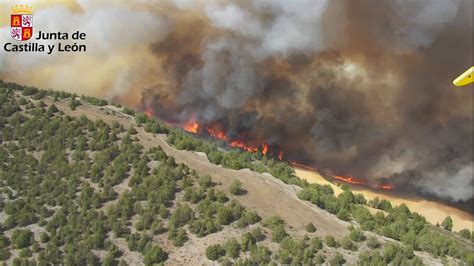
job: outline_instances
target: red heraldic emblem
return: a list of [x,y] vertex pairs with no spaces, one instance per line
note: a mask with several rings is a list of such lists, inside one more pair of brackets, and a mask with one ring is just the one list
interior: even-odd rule
[[16,40],[20,41],[24,41],[28,40],[32,37],[33,33],[33,19],[32,10],[31,6],[27,5],[16,5],[12,7],[11,22],[11,37]]

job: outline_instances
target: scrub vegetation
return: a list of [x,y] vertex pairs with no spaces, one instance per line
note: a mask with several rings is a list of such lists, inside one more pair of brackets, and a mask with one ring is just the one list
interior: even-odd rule
[[[133,264],[127,256],[135,256],[145,265],[166,263],[176,250],[189,244],[191,239],[200,239],[234,230],[238,233],[207,245],[201,257],[227,265],[262,265],[269,264],[314,265],[324,263],[339,265],[351,260],[346,256],[356,256],[362,265],[420,265],[424,262],[417,254],[425,254],[469,265],[474,263],[471,243],[473,234],[467,229],[457,233],[451,232],[452,220],[448,217],[439,228],[429,225],[423,217],[410,211],[405,205],[393,206],[387,201],[368,201],[362,196],[353,193],[348,189],[336,197],[331,187],[309,184],[295,176],[293,169],[285,162],[227,147],[222,143],[210,142],[196,138],[176,128],[171,128],[160,122],[132,109],[114,106],[121,114],[133,117],[135,125],[127,127],[115,121],[69,116],[54,103],[67,100],[70,111],[82,105],[91,105],[102,108],[110,105],[107,101],[56,91],[46,91],[0,81],[0,217],[0,261],[15,265],[120,265]],[[279,215],[263,219],[258,211],[238,202],[247,192],[239,179],[235,180],[228,189],[219,189],[211,176],[201,175],[184,164],[178,163],[159,145],[149,148],[144,147],[136,136],[139,127],[150,133],[167,135],[167,141],[177,149],[204,152],[211,163],[237,170],[247,168],[260,173],[266,172],[285,183],[298,187],[298,197],[342,220],[351,223],[347,237],[338,239],[330,235],[321,236],[317,221],[307,224],[299,238]],[[379,209],[374,215],[369,208]],[[391,240],[381,240],[381,235]]]

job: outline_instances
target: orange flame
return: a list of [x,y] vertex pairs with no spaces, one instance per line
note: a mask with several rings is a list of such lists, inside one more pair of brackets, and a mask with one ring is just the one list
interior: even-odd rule
[[264,143],[263,145],[262,143],[262,154],[265,155],[268,153],[268,145]]
[[388,190],[392,190],[394,187],[393,185],[389,184],[382,184],[374,186],[378,189]]
[[366,185],[367,183],[365,181],[359,180],[355,178],[351,177],[335,176],[333,176],[333,178],[339,180],[343,181],[347,183],[358,185]]
[[149,118],[151,118],[153,116],[153,112],[151,108],[147,108],[145,112],[143,113]]
[[247,145],[241,141],[235,140],[229,144],[230,146],[235,148],[239,148],[248,152],[257,152],[260,150],[256,147],[252,147],[254,146]]
[[280,161],[283,160],[284,152],[280,150],[278,154],[278,158]]
[[183,125],[183,129],[188,132],[196,134],[197,133],[198,133],[200,126],[195,120],[193,117],[192,119],[187,122]]
[[[264,143],[259,146],[250,145],[241,140],[231,140],[221,128],[220,124],[213,124],[205,127],[208,134],[212,137],[219,140],[227,142],[229,146],[241,149],[248,152],[255,153],[261,151],[263,155],[271,155],[273,156],[277,153],[266,143]],[[185,131],[196,134],[200,132],[201,125],[197,122],[195,118],[193,117],[182,126]],[[363,179],[358,179],[358,178],[334,175],[333,179],[339,180],[350,184],[359,185],[368,185],[368,182]],[[304,164],[299,163],[295,161],[289,161],[290,165],[308,170],[314,171],[318,171],[318,169]],[[375,185],[374,188],[386,190],[390,190],[394,188],[391,184],[384,183],[384,184]],[[283,150],[279,150],[276,156],[281,161],[283,160],[284,154]],[[149,108],[145,113],[148,117],[152,117],[152,112]]]
[[227,142],[230,147],[237,148],[241,149],[248,152],[255,153],[261,151],[263,155],[268,155],[277,156],[278,160],[283,160],[284,155],[283,151],[273,151],[271,146],[266,143],[260,145],[246,144],[243,140],[237,139],[232,139],[227,136],[224,130],[222,130],[220,123],[215,123],[208,125],[203,126],[197,122],[194,116],[190,120],[181,125],[185,131],[196,134],[201,133],[201,127],[204,127],[208,134],[212,137],[219,140]]
[[313,167],[302,164],[295,161],[289,161],[289,163],[293,166],[301,168],[308,170],[314,171],[318,171],[318,169]]
[[209,135],[215,138],[223,141],[227,141],[228,139],[225,133],[221,130],[220,130],[218,126],[210,126],[206,128]]

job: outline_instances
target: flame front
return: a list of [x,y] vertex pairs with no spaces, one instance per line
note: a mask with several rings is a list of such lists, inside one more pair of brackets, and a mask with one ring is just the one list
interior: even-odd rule
[[210,125],[202,126],[198,123],[194,117],[182,125],[182,128],[186,131],[195,134],[201,133],[200,130],[201,127],[205,128],[209,136],[222,141],[227,142],[230,147],[237,148],[241,149],[245,151],[255,153],[261,151],[263,155],[267,155],[276,156],[279,160],[283,160],[284,152],[280,150],[274,152],[271,148],[267,143],[263,143],[260,145],[254,145],[248,144],[244,141],[239,139],[230,139],[222,128],[220,124],[216,123]]
[[[270,145],[264,142],[260,145],[251,145],[240,139],[231,139],[225,132],[220,124],[216,123],[209,125],[200,125],[194,117],[182,125],[182,128],[186,131],[195,134],[202,133],[202,131],[206,132],[209,136],[222,141],[227,142],[230,147],[237,148],[248,152],[255,153],[260,151],[263,155],[274,156],[283,162],[284,152],[280,149],[275,149],[275,145]],[[349,176],[334,175],[332,178],[349,184],[366,186],[369,185],[366,180]],[[318,171],[318,169],[295,161],[289,161],[289,164],[298,167],[313,171]],[[386,183],[376,185],[372,185],[373,188],[387,190],[393,190],[393,185]],[[147,110],[146,114],[151,116],[153,114]],[[201,128],[205,128],[205,130],[200,130]],[[244,138],[242,135],[240,138]]]
[[237,140],[235,140],[229,143],[230,146],[235,148],[239,148],[246,151],[254,153],[259,151],[259,149],[260,148],[248,145],[247,145],[241,141]]
[[374,186],[378,189],[388,190],[392,190],[394,187],[393,185],[389,184],[381,184]]
[[220,126],[216,125],[212,126],[209,126],[206,128],[208,133],[211,137],[213,137],[219,140],[226,141],[228,140],[228,138],[224,132],[220,129]]
[[363,181],[364,180],[357,179],[353,177],[349,177],[339,176],[336,175],[332,177],[335,179],[340,180],[350,184],[359,185],[367,185],[367,182]]
[[289,161],[289,163],[293,166],[301,168],[312,171],[318,171],[318,169],[304,164],[298,163],[300,162],[293,161]]
[[183,125],[183,129],[188,132],[193,133],[195,134],[199,132],[200,125],[198,124],[194,118],[193,118],[187,122]]

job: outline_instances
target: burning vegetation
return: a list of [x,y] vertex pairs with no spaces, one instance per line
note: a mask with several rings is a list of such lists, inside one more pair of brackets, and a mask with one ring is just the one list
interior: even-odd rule
[[[277,145],[270,145],[264,142],[258,142],[262,144],[248,144],[243,134],[235,138],[229,137],[220,124],[216,123],[208,125],[203,125],[196,121],[194,116],[181,125],[182,129],[189,133],[207,136],[217,140],[225,142],[229,147],[241,149],[241,150],[252,153],[260,153],[265,156],[274,158],[280,161],[287,160],[284,157],[284,150],[279,149]],[[376,183],[370,182],[370,180],[348,176],[330,175],[333,180],[359,186],[368,186],[372,188],[386,190],[391,190],[395,187],[387,181],[381,183],[379,179]],[[295,161],[287,161],[292,166],[314,171],[318,171],[317,168]],[[145,115],[149,116],[149,111],[145,111]]]
[[151,45],[151,52],[159,67],[153,76],[156,81],[147,86],[142,95],[142,106],[152,108],[155,115],[182,127],[189,132],[209,136],[225,142],[230,146],[250,152],[259,152],[267,156],[333,172],[335,180],[382,189],[402,189],[453,201],[472,199],[472,134],[472,101],[465,90],[455,90],[451,83],[452,77],[472,63],[472,37],[466,37],[465,32],[472,32],[472,0],[407,2],[393,1],[380,3],[345,1],[254,1],[209,1],[177,6],[166,14],[170,32]]
[[195,134],[199,132],[199,124],[194,120],[196,119],[191,119],[183,125],[183,129],[188,132],[193,133]]

